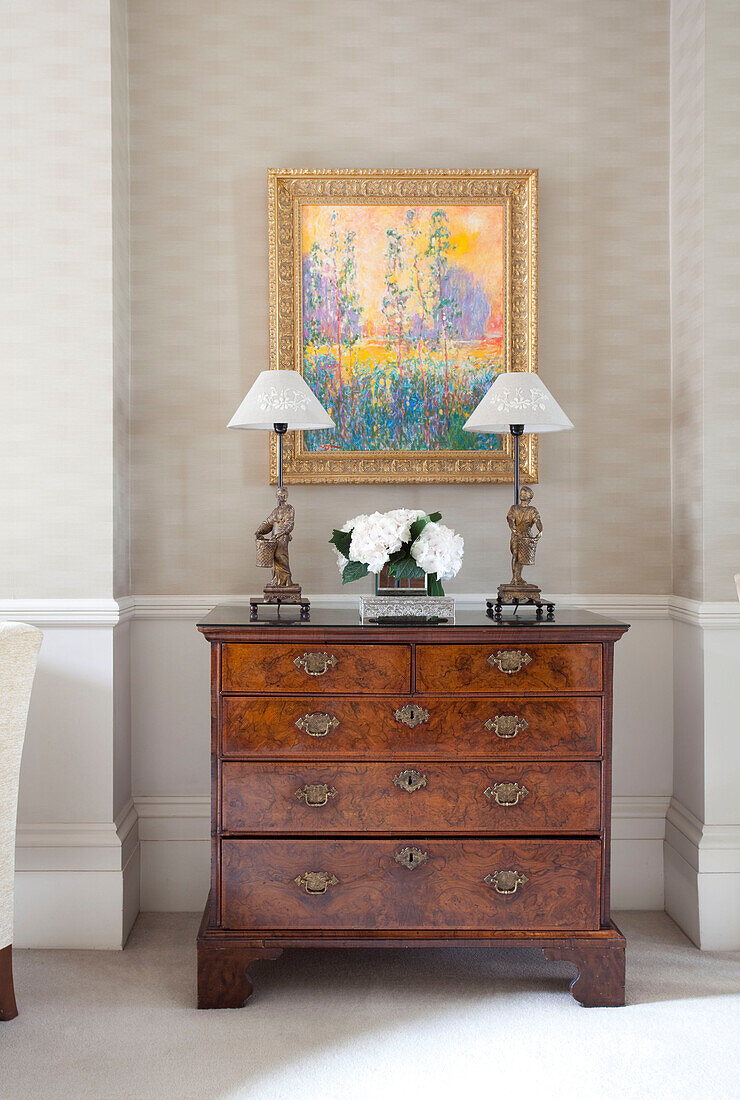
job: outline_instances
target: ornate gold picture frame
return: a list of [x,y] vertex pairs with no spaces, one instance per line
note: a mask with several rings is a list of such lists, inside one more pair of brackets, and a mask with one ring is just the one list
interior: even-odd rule
[[[286,434],[284,452],[284,480],[293,483],[420,483],[511,481],[513,477],[512,437],[462,435],[462,425],[499,371],[537,371],[537,170],[274,170],[268,172],[269,220],[270,367],[299,370],[336,421],[333,431]],[[521,480],[537,481],[537,437],[522,437]],[[277,452],[273,441],[270,465],[271,482],[277,482]]]

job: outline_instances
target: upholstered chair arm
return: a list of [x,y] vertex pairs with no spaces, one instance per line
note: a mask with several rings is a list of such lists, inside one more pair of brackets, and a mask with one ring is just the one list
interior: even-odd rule
[[15,622],[0,622],[0,950],[11,944],[13,939],[13,881],[15,862],[15,837],[20,767],[29,703],[39,650],[43,635],[39,629],[27,624]]

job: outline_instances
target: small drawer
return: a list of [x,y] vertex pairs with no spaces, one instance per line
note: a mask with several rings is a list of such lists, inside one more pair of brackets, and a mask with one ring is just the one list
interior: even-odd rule
[[454,764],[409,760],[406,765],[377,763],[367,764],[308,763],[296,764],[225,762],[222,767],[222,828],[224,832],[263,833],[386,833],[392,831],[504,834],[598,833],[600,826],[600,763],[538,764],[528,762],[489,764]]
[[499,693],[579,691],[600,691],[602,687],[602,646],[598,644],[532,644],[522,641],[503,644],[419,645],[416,651],[416,690],[420,692],[494,692]]
[[312,694],[353,693],[399,693],[409,691],[411,662],[410,647],[406,645],[334,645],[330,643],[297,644],[245,643],[228,643],[223,645],[221,690],[227,692],[253,692],[279,694],[299,692]]
[[222,705],[223,732],[222,751],[225,756],[258,756],[274,758],[367,759],[369,755],[400,760],[411,754],[424,758],[485,759],[511,757],[598,757],[601,751],[602,701],[598,696],[537,698],[503,696],[499,698],[448,698],[436,696],[390,696],[383,698],[340,696],[320,701],[310,696],[276,698],[225,696]]
[[221,887],[222,927],[237,930],[286,929],[369,930],[598,930],[601,849],[599,840],[517,840],[474,838],[459,840],[424,838],[411,834],[394,839],[364,840],[340,839],[269,840],[225,839],[221,842],[222,864]]

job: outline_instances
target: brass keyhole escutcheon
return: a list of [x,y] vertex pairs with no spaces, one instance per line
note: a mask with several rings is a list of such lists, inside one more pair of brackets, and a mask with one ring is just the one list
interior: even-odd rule
[[412,793],[427,785],[427,776],[414,769],[406,769],[394,777],[393,782],[397,787],[410,793]]
[[497,893],[504,895],[510,895],[515,894],[520,886],[525,884],[529,881],[527,876],[516,870],[499,870],[485,876],[484,881],[487,884],[492,886]]
[[294,724],[300,729],[312,737],[324,737],[333,729],[339,725],[339,721],[335,716],[328,713],[320,712],[315,712],[299,717]]
[[306,784],[304,787],[296,791],[295,795],[298,800],[305,799],[306,806],[319,807],[326,805],[329,797],[335,797],[338,793],[335,787],[324,784]]
[[518,733],[528,728],[528,724],[525,719],[521,719],[516,715],[497,715],[492,719],[488,719],[484,724],[485,728],[490,731],[494,731],[497,737],[504,739],[510,739],[516,737]]
[[413,729],[418,725],[429,720],[429,712],[424,708],[416,704],[407,704],[396,710],[394,714],[395,719]]
[[306,872],[294,879],[295,884],[304,887],[307,894],[314,895],[324,894],[329,886],[337,885],[339,881],[335,875],[325,872],[317,872]]
[[532,659],[528,653],[520,650],[501,650],[494,654],[489,655],[487,661],[491,666],[508,675],[512,675],[531,663]]
[[395,861],[408,869],[412,870],[424,863],[428,862],[428,853],[416,847],[404,847],[396,852],[394,856]]
[[337,665],[338,661],[336,657],[323,651],[316,651],[314,652],[306,652],[301,656],[295,658],[293,662],[296,667],[304,671],[311,676],[320,676],[325,674],[329,668]]
[[495,783],[484,791],[485,796],[493,800],[499,805],[505,807],[517,805],[521,801],[529,794],[529,790],[523,785],[520,786],[517,782],[504,782],[500,783]]

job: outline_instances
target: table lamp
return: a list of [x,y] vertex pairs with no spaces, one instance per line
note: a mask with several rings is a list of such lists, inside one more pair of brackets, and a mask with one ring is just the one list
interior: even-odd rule
[[537,545],[543,529],[538,510],[531,504],[533,493],[527,485],[520,491],[520,437],[525,433],[538,433],[573,429],[573,425],[538,376],[528,372],[506,372],[498,375],[463,427],[465,431],[485,433],[511,433],[514,439],[514,503],[508,512],[507,519],[511,534],[512,582],[499,585],[497,599],[487,599],[487,613],[500,620],[503,605],[535,605],[538,619],[546,607],[548,619],[554,616],[554,603],[541,600],[541,588],[522,580],[522,566],[534,564]]
[[281,604],[300,605],[300,619],[309,619],[310,600],[301,597],[301,587],[293,582],[289,562],[289,544],[295,521],[294,508],[287,503],[288,492],[283,486],[283,437],[288,430],[314,430],[334,427],[333,421],[309,388],[299,372],[292,370],[267,370],[260,373],[229,423],[228,428],[251,430],[274,430],[278,438],[278,483],[276,507],[255,531],[257,567],[272,569],[272,579],[263,589],[263,597],[250,597],[250,620],[257,620],[259,605],[277,605],[279,615]]

